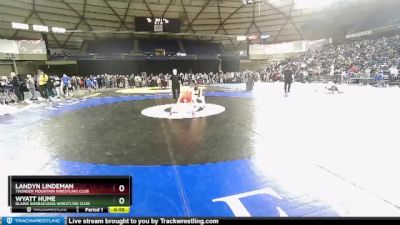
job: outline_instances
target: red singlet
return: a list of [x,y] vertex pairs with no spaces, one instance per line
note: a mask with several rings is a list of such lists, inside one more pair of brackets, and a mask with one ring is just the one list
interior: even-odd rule
[[181,91],[180,96],[180,103],[191,103],[192,101],[192,90],[189,88],[185,88],[185,89]]

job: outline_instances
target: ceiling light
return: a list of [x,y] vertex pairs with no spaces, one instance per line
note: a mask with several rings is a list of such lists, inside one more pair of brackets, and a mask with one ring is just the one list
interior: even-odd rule
[[47,26],[41,25],[33,25],[33,30],[41,32],[48,32],[49,30]]
[[266,39],[270,37],[270,35],[266,33],[262,33],[260,37],[262,39]]
[[257,38],[257,36],[255,35],[252,35],[248,36],[248,39],[251,40],[256,40]]
[[57,33],[63,34],[67,31],[66,30],[65,28],[57,27],[52,27],[52,32]]
[[245,41],[247,39],[246,36],[237,36],[237,41]]
[[242,3],[245,5],[250,4],[262,2],[259,0],[242,0]]
[[22,23],[12,22],[12,28],[16,29],[29,30],[29,25],[24,23]]

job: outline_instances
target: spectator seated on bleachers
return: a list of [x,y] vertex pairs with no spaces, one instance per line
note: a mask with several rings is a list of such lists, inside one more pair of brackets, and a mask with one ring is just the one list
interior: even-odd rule
[[376,82],[375,85],[378,86],[384,86],[384,78],[383,71],[381,71],[375,75],[374,80]]
[[[301,76],[301,72],[305,70],[310,71],[310,75],[320,81],[319,77],[324,78],[321,80],[334,81],[334,71],[346,71],[348,82],[368,84],[371,83],[370,79],[363,77],[361,72],[364,71],[367,77],[372,78],[372,82],[377,82],[384,83],[388,81],[393,82],[393,76],[390,76],[393,72],[398,75],[391,67],[400,65],[400,59],[398,51],[400,48],[400,42],[396,36],[388,38],[384,37],[373,40],[352,40],[346,41],[340,44],[330,44],[316,50],[310,50],[277,63],[269,64],[265,69],[270,81],[274,74],[281,74],[281,69],[287,65],[291,65],[291,69],[297,78]],[[382,71],[382,78],[375,77],[377,71]],[[357,75],[362,76],[360,79]]]

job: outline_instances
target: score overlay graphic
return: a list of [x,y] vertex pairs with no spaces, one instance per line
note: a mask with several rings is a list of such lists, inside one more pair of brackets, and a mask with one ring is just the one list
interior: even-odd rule
[[132,202],[132,178],[128,176],[87,176],[83,177],[75,176],[9,176],[9,196],[8,203],[12,213],[129,213]]

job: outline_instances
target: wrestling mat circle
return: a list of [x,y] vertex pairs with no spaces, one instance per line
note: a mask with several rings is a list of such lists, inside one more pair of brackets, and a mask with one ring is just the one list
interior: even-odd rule
[[154,118],[171,119],[186,119],[195,118],[206,117],[219,114],[225,111],[225,108],[222,106],[214,104],[205,104],[204,108],[202,106],[194,108],[189,104],[166,104],[164,105],[159,105],[147,108],[141,111],[141,114],[145,116]]

